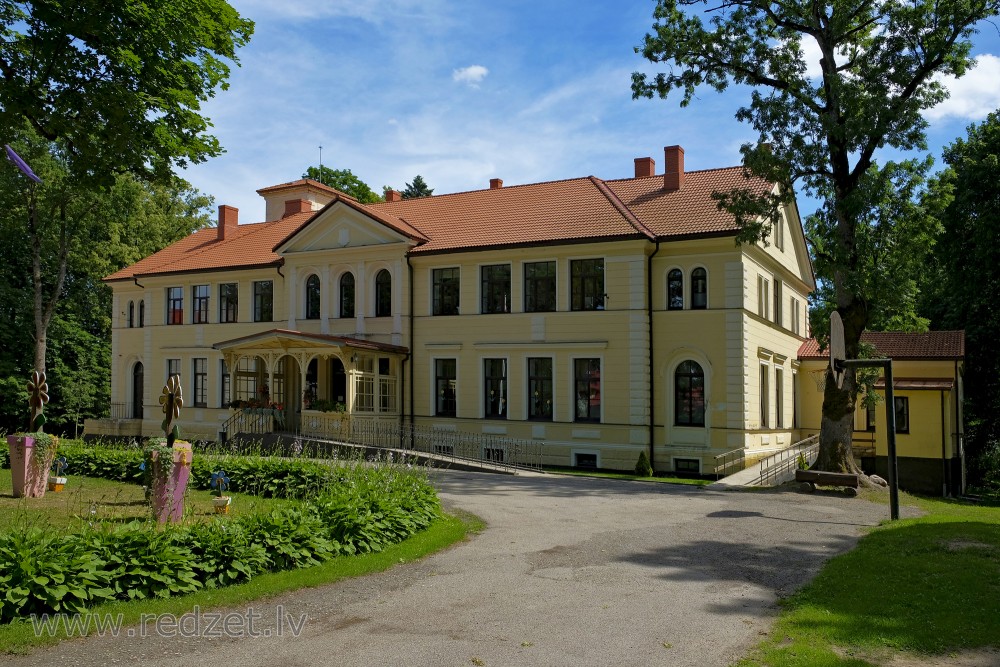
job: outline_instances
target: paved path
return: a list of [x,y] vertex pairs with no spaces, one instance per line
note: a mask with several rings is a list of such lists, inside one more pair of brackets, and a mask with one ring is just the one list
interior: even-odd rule
[[[273,635],[266,638],[99,638],[71,641],[27,657],[3,660],[12,667],[32,665],[101,666],[136,663],[170,666],[207,665],[318,666],[419,665],[726,666],[766,634],[776,614],[775,600],[809,580],[827,559],[852,547],[863,528],[887,517],[887,508],[835,495],[805,495],[790,491],[735,493],[672,485],[554,476],[507,476],[447,471],[434,474],[445,503],[481,515],[490,525],[484,533],[447,551],[379,574],[255,603],[258,629]],[[273,620],[279,604],[284,614],[307,618],[301,636],[292,638],[287,624],[278,638]]]

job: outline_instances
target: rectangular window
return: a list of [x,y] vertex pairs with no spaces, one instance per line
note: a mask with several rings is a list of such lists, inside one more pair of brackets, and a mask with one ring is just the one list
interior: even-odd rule
[[171,287],[167,289],[167,310],[166,321],[168,325],[183,324],[183,287]]
[[574,382],[575,422],[599,422],[601,417],[601,376],[600,359],[574,359]]
[[193,361],[193,403],[194,407],[207,407],[207,359],[203,358],[195,358]]
[[776,428],[783,428],[784,391],[783,376],[783,369],[775,368],[775,390],[776,424]]
[[593,453],[574,453],[574,466],[580,468],[593,469],[597,469],[597,454]]
[[676,458],[674,461],[674,471],[678,473],[693,474],[700,474],[700,459]]
[[507,419],[507,363],[505,359],[484,359],[484,397],[485,403],[484,416],[488,419]]
[[511,270],[509,264],[481,266],[481,314],[510,313],[511,285]]
[[197,324],[209,323],[209,285],[196,285],[192,287],[193,303],[193,314],[192,323]]
[[456,392],[457,386],[457,363],[455,359],[436,359],[435,364],[435,416],[456,416],[457,410]]
[[876,429],[876,405],[865,405],[865,430],[873,433]]
[[533,262],[524,264],[524,312],[552,312],[556,310],[556,261],[546,261],[544,262]]
[[775,280],[774,289],[774,322],[780,326],[783,326],[782,309],[783,304],[782,287],[782,282],[779,280]]
[[273,281],[255,281],[253,284],[253,295],[254,317],[254,322],[269,322],[273,320]]
[[530,358],[527,360],[528,366],[528,419],[551,421],[553,412],[553,381],[552,358]]
[[769,289],[769,281],[762,276],[758,276],[758,315],[765,319],[769,319],[770,296]]
[[457,315],[459,311],[460,285],[460,268],[450,268],[436,269],[432,271],[433,294],[432,315]]
[[793,413],[792,428],[799,428],[800,423],[799,412],[798,383],[798,374],[794,372],[792,374],[792,389]]
[[178,377],[180,374],[180,359],[167,359],[166,362],[167,370],[166,377],[168,381],[170,377],[177,375]]
[[577,311],[586,310],[603,310],[605,306],[604,258],[596,259],[572,260],[570,264],[571,282],[571,310]]
[[234,323],[238,321],[238,283],[226,283],[219,286],[219,321],[223,323]]
[[799,302],[796,298],[792,297],[790,299],[791,331],[797,335],[801,335],[801,315]]
[[910,429],[909,416],[909,406],[908,397],[894,397],[896,429],[896,433],[909,433]]
[[774,233],[775,245],[779,251],[784,251],[784,224],[783,220],[779,218],[774,224]]
[[241,357],[238,363],[235,374],[236,386],[235,384],[236,394],[234,400],[258,400],[258,385],[262,388],[267,384],[262,365],[258,365],[258,358]]
[[232,393],[231,376],[227,365],[224,360],[220,360],[220,408],[228,408],[232,398]]
[[761,364],[760,367],[760,426],[763,430],[769,428],[769,366]]
[[397,387],[393,361],[390,357],[378,357],[378,383],[379,411],[385,413],[393,413],[397,411],[396,388]]

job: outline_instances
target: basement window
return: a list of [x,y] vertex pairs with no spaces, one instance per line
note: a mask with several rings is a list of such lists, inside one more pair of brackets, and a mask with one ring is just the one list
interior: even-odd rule
[[597,469],[597,455],[592,453],[574,453],[574,466],[580,468],[593,469]]
[[700,459],[676,458],[674,461],[674,469],[676,473],[696,474],[700,474]]

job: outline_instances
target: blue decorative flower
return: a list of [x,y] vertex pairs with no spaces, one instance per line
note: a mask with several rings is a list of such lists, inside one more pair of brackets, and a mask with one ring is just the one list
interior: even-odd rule
[[66,459],[64,456],[55,459],[52,464],[52,468],[56,473],[57,476],[61,476],[64,471],[68,468],[68,464]]
[[224,491],[228,490],[230,481],[229,478],[224,470],[219,470],[211,475],[210,488],[220,495]]

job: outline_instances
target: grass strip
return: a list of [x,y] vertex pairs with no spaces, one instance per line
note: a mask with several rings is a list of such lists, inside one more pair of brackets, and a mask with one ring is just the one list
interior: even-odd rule
[[[443,516],[425,530],[380,552],[353,556],[343,556],[314,567],[259,575],[244,584],[212,589],[206,589],[184,596],[102,604],[87,611],[96,615],[122,615],[124,628],[137,624],[144,614],[170,614],[178,617],[198,606],[202,611],[237,606],[296,590],[326,585],[345,579],[384,571],[396,565],[417,560],[448,547],[483,529],[485,525],[478,517],[464,512]],[[57,643],[67,638],[61,625],[54,636],[37,636],[29,618],[0,626],[0,654],[24,654],[35,648]]]
[[769,638],[739,663],[739,667],[870,667],[890,663],[896,654],[948,657],[961,651],[1000,647],[1000,519],[1000,508],[948,500],[911,498],[907,504],[915,504],[928,513],[923,517],[883,523],[861,539],[854,550],[830,560],[814,581],[783,602],[783,609]]
[[712,480],[693,478],[662,476],[655,476],[651,477],[634,475],[629,473],[611,472],[574,468],[552,467],[546,466],[545,471],[549,473],[585,477],[592,477],[632,481],[653,482],[699,486],[705,486],[712,483]]

